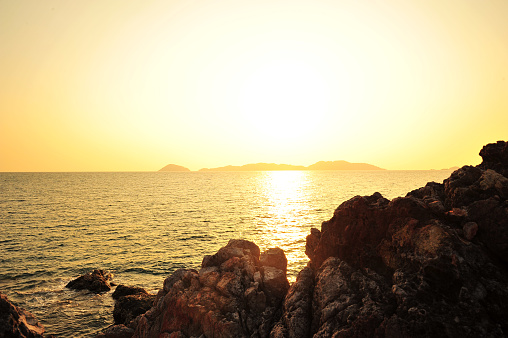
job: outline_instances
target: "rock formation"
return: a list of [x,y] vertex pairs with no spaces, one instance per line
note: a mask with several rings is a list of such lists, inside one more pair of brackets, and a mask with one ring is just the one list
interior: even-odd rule
[[0,292],[0,337],[13,338],[17,337],[22,338],[22,337],[33,338],[43,337],[45,329],[35,318],[30,312],[18,307],[8,300],[8,298]]
[[485,161],[477,167],[466,166],[456,171],[441,184],[431,182],[424,187],[411,192],[407,196],[389,201],[377,193],[370,196],[356,197],[340,205],[330,220],[322,223],[321,230],[313,229],[306,242],[306,252],[311,260],[308,267],[301,272],[285,298],[283,315],[272,333],[273,337],[333,337],[431,337],[487,336],[500,337],[508,335],[508,178],[500,173],[508,173],[507,143],[499,142],[484,147],[480,153]]
[[122,285],[118,285],[115,291],[113,292],[112,297],[115,301],[113,316],[115,324],[123,324],[127,325],[135,318],[139,315],[143,314],[152,307],[155,296],[150,294],[142,288],[138,287],[133,287]]
[[164,281],[164,287],[158,294],[152,309],[136,319],[136,331],[133,337],[189,337],[193,336],[218,337],[267,337],[271,330],[283,299],[289,286],[286,276],[287,261],[282,250],[272,249],[260,255],[259,247],[251,242],[243,240],[230,240],[228,244],[212,256],[205,256],[200,270],[179,269]]
[[110,281],[113,276],[106,271],[102,270],[93,270],[92,274],[91,272],[81,276],[76,279],[69,282],[65,287],[77,290],[88,290],[92,292],[97,293],[106,292],[111,290],[111,286]]
[[131,322],[135,337],[231,337],[412,337],[502,337],[508,335],[508,182],[507,143],[499,142],[484,147],[480,153],[485,161],[477,167],[466,166],[457,170],[441,184],[433,182],[402,197],[389,201],[376,192],[370,196],[358,196],[341,204],[329,221],[323,222],[321,230],[312,229],[306,241],[306,252],[310,259],[308,266],[302,270],[289,290],[285,276],[286,260],[281,249],[270,249],[260,255],[258,247],[253,243],[234,239],[214,255],[204,257],[200,271],[182,269],[167,278],[151,309]]

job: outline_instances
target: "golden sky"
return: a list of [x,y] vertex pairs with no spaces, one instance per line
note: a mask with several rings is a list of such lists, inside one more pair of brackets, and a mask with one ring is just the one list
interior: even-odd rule
[[0,171],[152,171],[172,162],[193,169],[261,162],[268,162],[308,165],[321,160],[343,160],[369,163],[388,169],[437,169],[480,163],[479,151],[484,144],[508,138],[508,0],[424,0],[244,1],[157,1],[95,0],[80,1],[0,0]]

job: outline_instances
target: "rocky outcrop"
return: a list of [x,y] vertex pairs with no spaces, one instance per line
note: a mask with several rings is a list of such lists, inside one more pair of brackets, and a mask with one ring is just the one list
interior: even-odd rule
[[139,315],[143,314],[151,308],[155,299],[155,295],[149,294],[145,289],[138,287],[134,287],[122,285],[118,285],[115,291],[113,292],[112,297],[115,301],[113,316],[115,324],[123,324],[127,325],[135,318]]
[[286,276],[286,257],[281,249],[272,249],[260,255],[260,250],[254,243],[243,240],[230,240],[228,244],[212,256],[205,256],[200,270],[186,269],[179,269],[164,281],[164,287],[157,295],[153,308],[135,319],[136,330],[134,337],[189,337],[193,336],[218,337],[267,337],[280,314],[280,306],[289,286]]
[[113,277],[112,274],[104,270],[93,270],[93,272],[83,275],[74,280],[70,281],[65,287],[77,290],[88,290],[92,292],[97,293],[106,292],[111,290],[111,286],[110,281]]
[[508,335],[508,191],[506,142],[499,142],[484,147],[480,153],[485,161],[477,167],[466,166],[457,170],[443,183],[430,182],[426,186],[390,201],[377,192],[370,196],[357,196],[340,205],[330,220],[322,223],[321,230],[312,229],[306,240],[306,252],[310,259],[308,266],[302,270],[289,290],[285,273],[287,262],[281,249],[270,249],[261,254],[255,243],[234,239],[215,254],[204,258],[200,270],[180,269],[166,280],[151,309],[131,322],[135,337],[231,337],[364,337],[435,337],[484,336],[500,337]]
[[30,312],[18,307],[8,300],[6,296],[0,292],[0,337],[17,338],[17,337],[22,338],[33,338],[44,337],[44,328]]
[[314,288],[314,273],[311,268],[305,267],[298,275],[296,281],[289,289],[283,304],[283,313],[279,321],[274,327],[271,332],[271,337],[281,338],[284,337],[309,337],[312,321],[312,296]]
[[[321,230],[312,229],[306,243],[306,252],[311,260],[308,267],[302,271],[290,289],[284,301],[282,317],[272,332],[273,337],[368,337],[420,337],[439,336],[443,337],[480,336],[502,337],[508,335],[508,214],[507,142],[498,142],[484,147],[480,153],[484,162],[477,167],[466,166],[457,170],[441,184],[432,182],[406,196],[389,201],[377,193],[370,196],[358,196],[340,205],[330,220],[322,223]],[[306,322],[307,331],[297,324]]]
[[484,170],[491,169],[508,178],[508,142],[503,141],[499,141],[496,143],[489,144],[484,146],[480,152],[480,156],[481,156],[483,160],[479,167]]

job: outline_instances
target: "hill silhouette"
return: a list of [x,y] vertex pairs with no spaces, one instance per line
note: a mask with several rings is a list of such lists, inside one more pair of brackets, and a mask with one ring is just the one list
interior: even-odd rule
[[253,164],[248,164],[240,166],[234,166],[230,165],[222,167],[214,168],[203,168],[198,171],[263,171],[286,170],[306,170],[306,167],[302,166],[290,165],[286,164],[264,163],[257,163]]
[[159,170],[160,171],[189,171],[191,170],[185,167],[173,164],[169,164]]
[[351,162],[340,160],[342,161],[321,161],[309,166],[302,166],[285,164],[265,163],[248,164],[240,166],[232,166],[232,165],[214,168],[203,168],[198,171],[266,171],[289,170],[386,170],[370,164],[362,163],[349,163]]
[[338,161],[321,161],[307,167],[307,170],[385,170],[378,167],[370,164],[364,163],[352,163],[342,160]]

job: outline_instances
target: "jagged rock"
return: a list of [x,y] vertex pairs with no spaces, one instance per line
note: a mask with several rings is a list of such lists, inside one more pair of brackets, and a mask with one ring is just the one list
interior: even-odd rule
[[[321,231],[313,229],[307,239],[306,252],[311,260],[310,265],[314,275],[312,285],[307,288],[307,299],[312,298],[311,331],[300,336],[329,337],[333,336],[348,337],[381,336],[386,337],[430,337],[487,336],[500,337],[508,335],[508,271],[508,180],[505,176],[508,160],[506,142],[499,142],[482,148],[483,163],[479,167],[466,166],[457,170],[442,184],[432,182],[404,197],[388,201],[376,192],[373,196],[355,197],[339,206],[330,220],[322,224]],[[296,333],[290,333],[287,319],[299,315],[296,307],[290,308],[286,297],[282,318],[271,333],[275,337],[298,337]],[[298,281],[290,288],[288,295],[294,293],[299,285]]]
[[[123,324],[127,325],[136,317],[144,313],[152,307],[155,296],[150,294],[143,288],[123,285],[118,285],[112,295],[112,298],[115,299],[115,304],[113,314],[115,324]],[[122,326],[116,325],[111,327],[112,328],[117,327],[114,332],[124,332]],[[134,334],[132,330],[131,335]]]
[[133,320],[136,326],[135,337],[186,337],[203,335],[209,337],[267,337],[280,314],[281,302],[289,286],[286,276],[286,270],[278,269],[286,259],[281,249],[272,249],[263,254],[265,265],[260,265],[260,250],[254,243],[243,240],[231,240],[213,256],[205,256],[200,271],[189,269],[179,269],[164,281],[164,287],[157,295],[154,305],[149,311]]
[[76,279],[69,282],[65,287],[77,290],[83,290],[85,289],[95,293],[98,293],[110,291],[111,286],[109,281],[113,278],[112,274],[104,270],[93,270],[93,273],[87,273],[81,276]]
[[44,337],[45,329],[30,312],[18,307],[8,300],[6,296],[0,292],[0,337],[11,337],[13,338],[17,337],[22,338],[28,337],[33,338]]
[[480,168],[484,169],[491,169],[504,176],[508,178],[508,142],[503,141],[499,141],[496,143],[488,144],[484,146],[480,152],[480,156],[482,157],[483,161],[479,166]]
[[144,292],[140,292],[135,294],[130,294],[122,296],[116,299],[113,314],[115,324],[123,324],[127,325],[135,318],[139,315],[143,314],[151,308],[156,296],[148,294],[144,289]]
[[287,271],[287,259],[285,255],[283,250],[279,248],[270,248],[260,254],[260,263],[262,266],[273,267],[279,270],[283,271]]
[[279,322],[273,328],[270,336],[275,338],[292,337],[308,337],[309,335],[312,323],[312,296],[314,288],[314,275],[313,270],[309,267],[305,267],[298,275],[296,280],[290,288],[284,300],[283,307],[283,314]]

